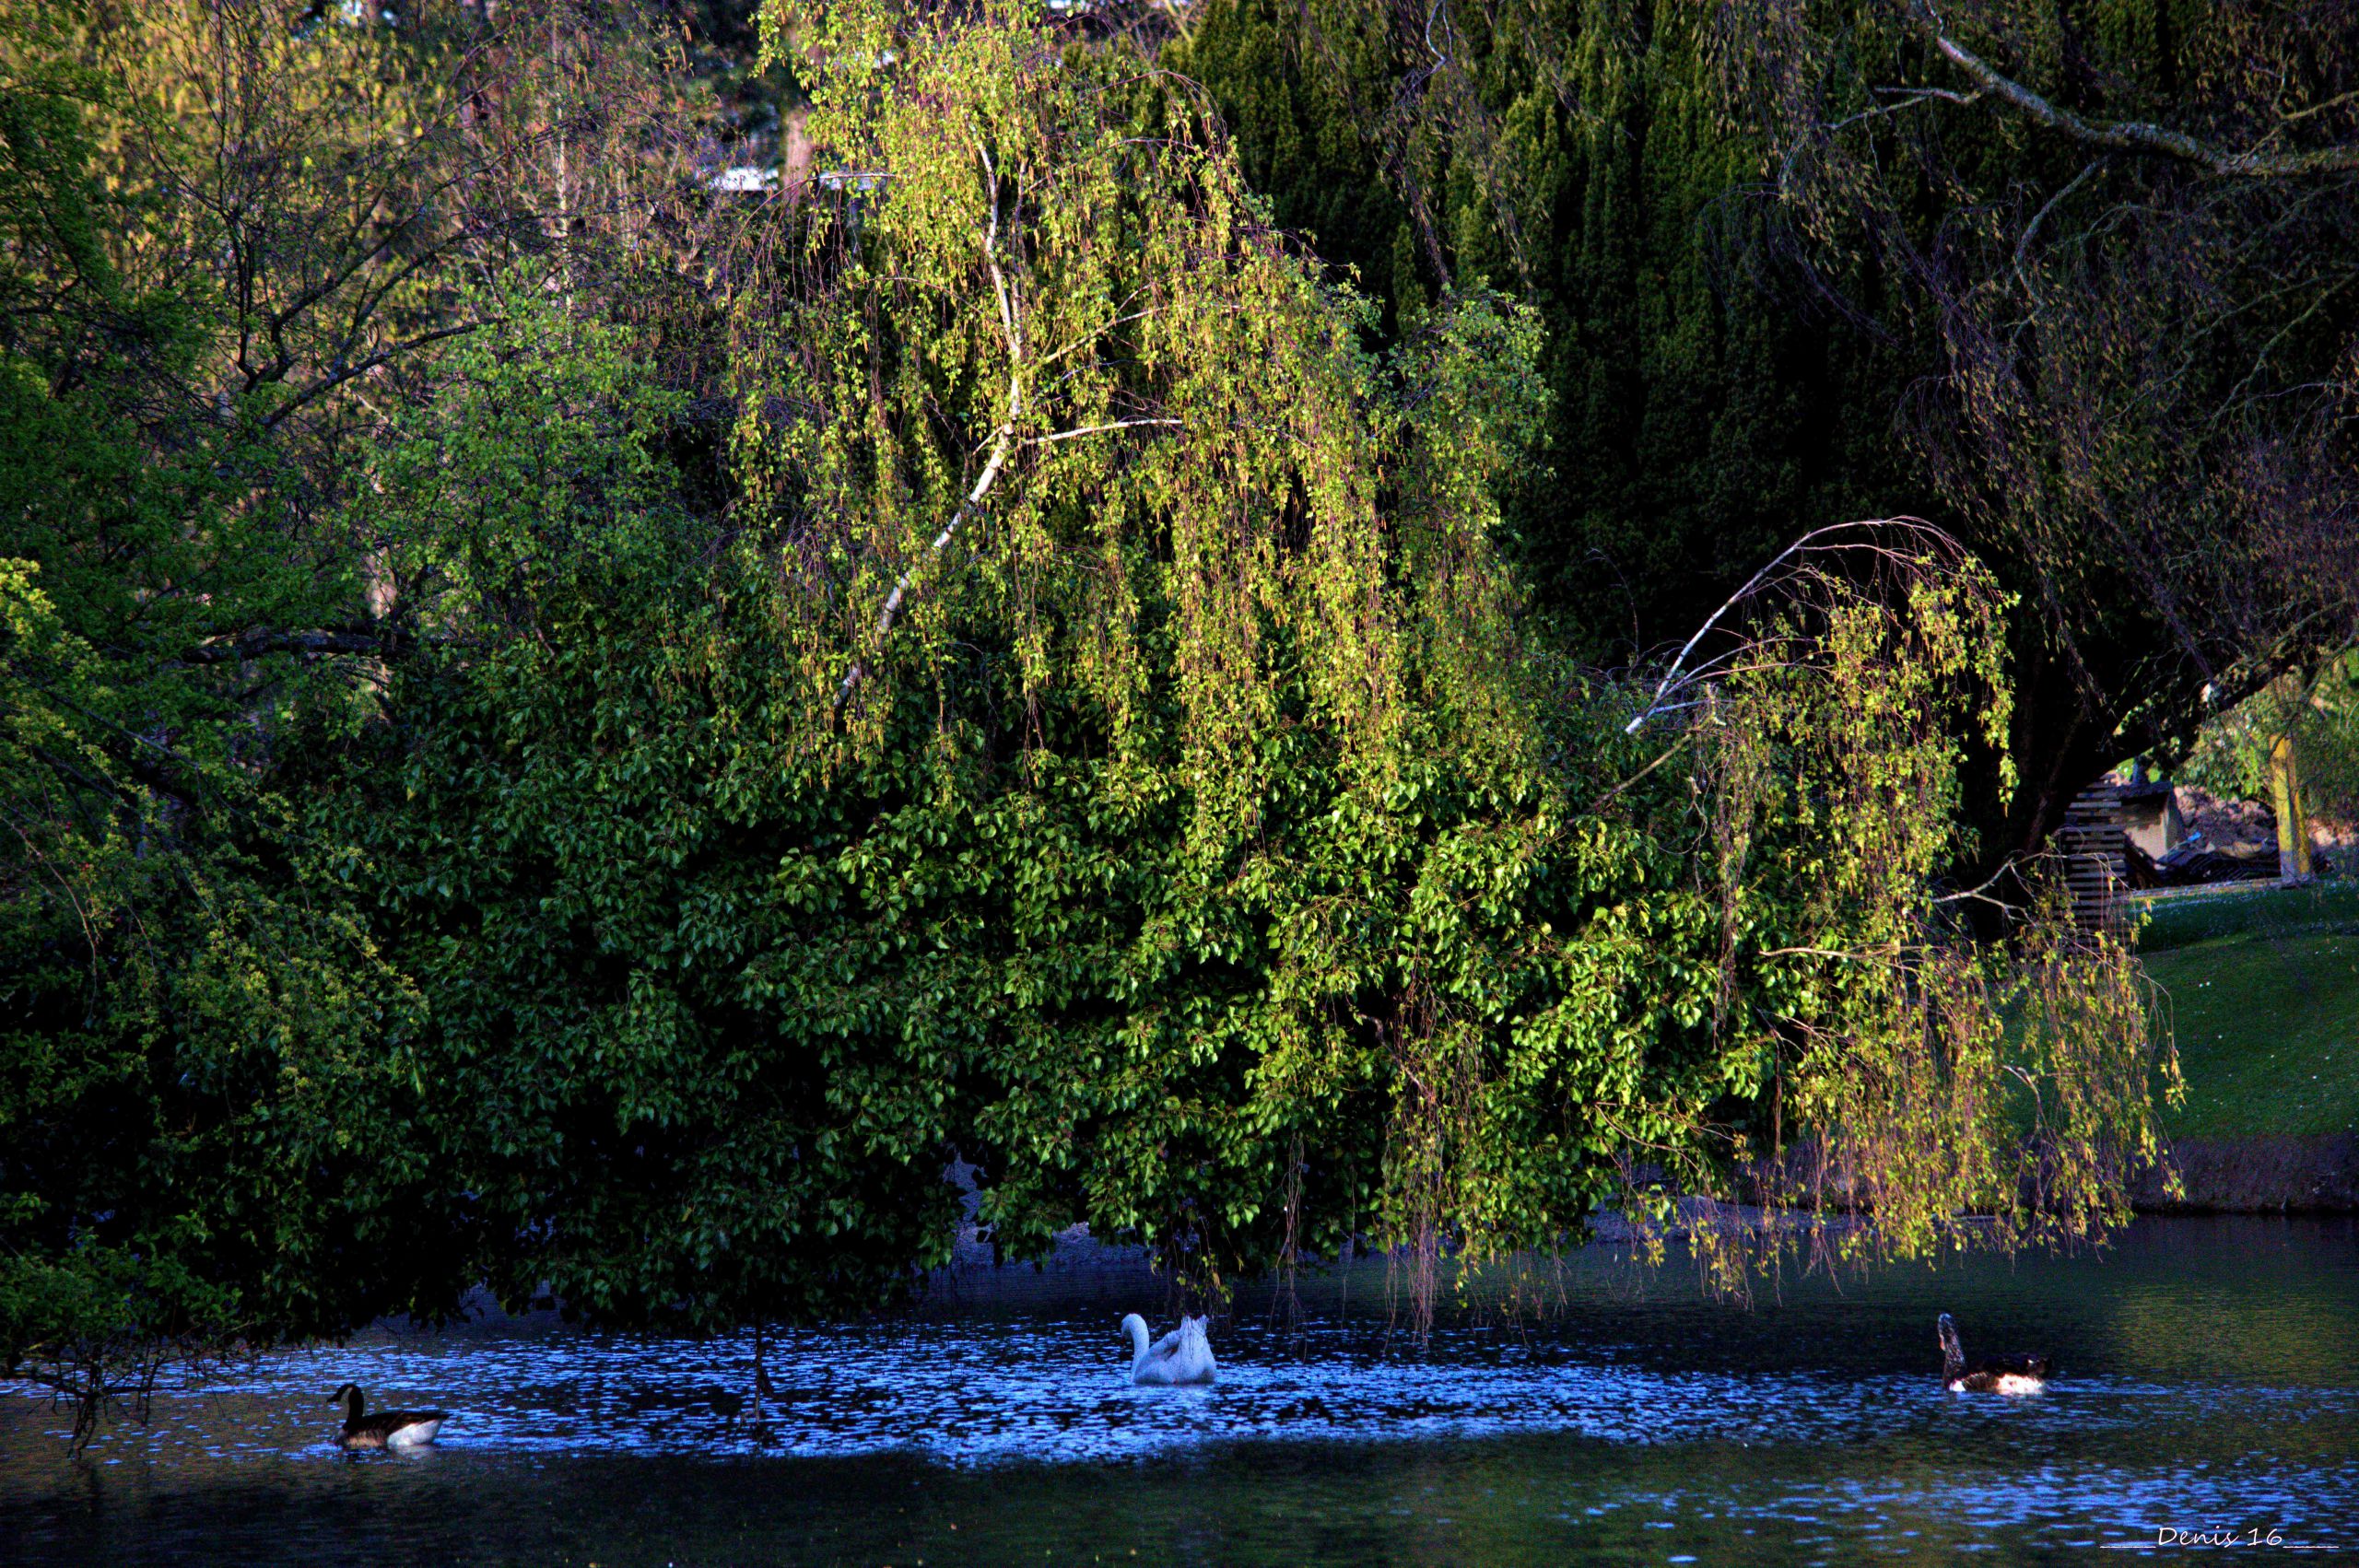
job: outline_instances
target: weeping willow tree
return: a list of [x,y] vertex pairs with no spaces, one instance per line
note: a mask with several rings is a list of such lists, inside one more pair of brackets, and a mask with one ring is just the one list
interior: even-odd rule
[[1253,743],[1290,697],[1342,740],[1350,772],[1365,786],[1391,778],[1426,738],[1508,757],[1521,743],[1500,726],[1508,632],[1487,491],[1537,404],[1531,320],[1490,296],[1469,295],[1404,353],[1380,366],[1363,351],[1364,302],[1322,283],[1309,259],[1273,228],[1185,84],[1121,56],[1062,56],[1054,34],[998,17],[891,27],[880,12],[855,7],[808,29],[774,18],[771,49],[800,48],[827,61],[811,135],[843,167],[820,178],[839,198],[798,236],[792,298],[754,328],[759,346],[745,367],[745,470],[776,502],[781,568],[814,591],[788,598],[787,642],[846,757],[879,744],[897,705],[918,690],[943,700],[951,640],[980,632],[1003,645],[1007,691],[1028,707],[1070,700],[1097,716],[1118,767],[1150,758],[1156,676],[1169,679],[1197,847],[1217,850],[1249,829],[1266,768]]
[[814,87],[818,178],[744,299],[738,455],[751,492],[740,543],[778,649],[772,754],[817,790],[882,791],[874,817],[795,858],[806,938],[761,960],[766,983],[825,996],[795,1030],[924,1053],[972,1102],[944,1131],[984,1173],[983,1219],[1003,1248],[1031,1253],[1072,1220],[1156,1245],[1192,1289],[1369,1236],[1405,1247],[1418,1316],[1430,1316],[1441,1256],[1555,1242],[1608,1202],[1665,1216],[1676,1193],[1755,1194],[1876,1222],[1841,1233],[1848,1256],[1918,1256],[1979,1235],[2013,1242],[2094,1235],[2122,1213],[2128,1172],[2155,1152],[2156,1057],[2119,948],[2069,937],[2053,908],[2005,952],[1977,947],[1933,889],[1954,855],[1962,733],[2004,747],[1999,588],[1937,532],[1913,525],[1809,546],[1758,579],[1655,694],[1579,673],[1522,640],[1493,500],[1543,411],[1532,316],[1480,291],[1449,295],[1388,357],[1367,351],[1369,310],[1274,230],[1195,89],[1122,50],[1084,51],[1013,8],[951,19],[863,6],[769,14],[767,39]]
[[[1393,1075],[1378,1062],[1426,1038],[1434,966],[1480,963],[1475,954],[1421,954],[1421,913],[1397,902],[1475,848],[1505,875],[1527,874],[1549,832],[1539,737],[1520,699],[1490,489],[1536,409],[1531,320],[1486,295],[1461,298],[1388,362],[1363,348],[1366,309],[1273,228],[1189,87],[1120,54],[1065,54],[1056,36],[1008,13],[952,24],[838,7],[818,23],[774,14],[769,44],[822,61],[811,135],[841,173],[779,268],[787,298],[750,322],[741,458],[760,486],[804,744],[833,781],[923,755],[941,789],[1019,797],[1029,829],[1010,867],[1006,1011],[974,1040],[990,1086],[977,1120],[1002,1240],[1033,1247],[1073,1217],[1155,1239],[1204,1284],[1267,1254],[1276,1235],[1330,1247],[1375,1211]],[[1048,895],[1090,903],[1090,942],[1024,907]],[[1301,1209],[1305,1168],[1334,1174],[1317,1214]]]
[[2084,1244],[2128,1218],[2130,1182],[2162,1155],[2156,1109],[2184,1093],[2169,1039],[2150,1035],[2142,972],[2113,932],[2076,928],[2052,867],[2034,872],[2035,904],[2011,909],[2004,943],[1976,941],[1976,907],[1995,903],[1991,888],[1944,886],[1972,842],[1958,825],[1969,734],[1998,756],[2002,787],[2013,787],[2001,634],[2011,603],[1986,568],[1921,521],[1903,519],[1818,530],[1780,554],[1721,610],[1741,627],[1692,668],[1701,633],[1658,682],[1633,731],[1684,710],[1693,714],[1685,740],[1708,826],[1701,856],[1722,909],[1716,1028],[1752,1034],[1761,1051],[1752,1118],[1727,1125],[1727,1161],[1715,1164],[1709,1134],[1665,1164],[1684,1191],[1757,1202],[1758,1211],[1715,1211],[1698,1230],[1704,1261],[1726,1281],[1798,1245],[1817,1261],[1860,1261],[1921,1256],[1975,1245]]

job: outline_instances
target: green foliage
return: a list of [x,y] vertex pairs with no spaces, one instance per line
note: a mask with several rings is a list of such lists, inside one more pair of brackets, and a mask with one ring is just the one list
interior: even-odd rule
[[[1516,315],[1482,300],[1445,301],[1386,379],[1352,348],[1353,303],[1249,228],[1231,165],[1197,148],[1185,94],[1147,101],[1148,138],[1097,81],[1121,64],[1049,53],[1024,27],[945,32],[838,11],[827,57],[868,64],[818,88],[815,135],[849,168],[888,171],[881,189],[812,230],[814,289],[768,360],[777,387],[745,439],[780,508],[773,538],[807,730],[842,737],[815,755],[841,779],[929,748],[1000,788],[1156,801],[1180,836],[1158,871],[1152,821],[1123,815],[1142,937],[1172,965],[1150,981],[1127,959],[1098,998],[1088,964],[1062,964],[1094,1016],[989,1068],[977,1125],[992,1141],[986,1211],[1023,1246],[1077,1212],[1100,1229],[1167,1238],[1203,1278],[1369,1226],[1430,1259],[1443,1235],[1473,1246],[1529,1243],[1579,1225],[1635,1147],[1666,1152],[1698,1186],[1729,1180],[1792,1032],[1799,1127],[1861,1171],[1881,1161],[1879,1246],[1909,1254],[1958,1238],[1957,1211],[1998,1203],[2020,1220],[2006,1235],[2086,1234],[2118,1214],[2123,1171],[2153,1150],[2145,1031],[2118,952],[2059,947],[2053,915],[2016,965],[1950,935],[1928,888],[1954,853],[1960,725],[2004,750],[1995,584],[1909,532],[1890,554],[1897,600],[1858,599],[1829,576],[1809,626],[1773,633],[1725,693],[1735,718],[1675,739],[1728,835],[1778,848],[1705,849],[1672,774],[1625,793],[1614,768],[1639,761],[1517,660],[1489,502],[1532,397],[1515,371]],[[2043,1120],[2059,1179],[2017,1211],[2017,1082],[2060,1094]],[[1181,198],[1131,210],[1147,157]],[[1616,811],[1595,816],[1567,795],[1593,767]],[[1085,465],[1054,450],[1083,429],[1112,449]],[[1949,1141],[1957,1163],[1909,1167],[1905,1151]],[[2019,986],[2039,1012],[2028,1028],[2001,1029]],[[1131,1052],[1100,1099],[1108,1035]]]
[[[370,935],[318,881],[319,864],[251,737],[251,708],[215,715],[149,666],[108,659],[69,630],[20,560],[0,577],[6,640],[0,640],[0,802],[12,829],[1,877],[9,1024],[0,1038],[0,1357],[83,1401],[79,1435],[87,1437],[91,1408],[172,1346],[203,1349],[242,1335],[332,1332],[385,1302],[440,1305],[458,1285],[403,1246],[406,1224],[432,1225],[405,1152],[371,1147],[370,1131],[412,1115],[417,1083],[390,1071],[381,1048],[414,1021],[411,988],[378,962]],[[303,743],[299,720],[281,738]]]
[[11,308],[0,359],[0,1358],[78,1400],[77,1437],[114,1393],[140,1388],[160,1357],[243,1335],[334,1332],[388,1304],[445,1304],[459,1286],[400,1239],[436,1223],[402,1152],[371,1147],[370,1129],[408,1117],[417,1084],[387,1072],[382,1049],[413,1022],[415,995],[321,875],[322,858],[286,788],[288,760],[349,728],[359,710],[350,671],[317,666],[269,629],[316,625],[350,593],[358,562],[287,526],[299,516],[251,404],[232,393],[197,404],[183,390],[206,342],[204,289],[187,277],[119,263],[158,241],[158,210],[101,176],[99,145],[127,111],[99,79],[56,58],[57,38],[13,9],[0,19],[9,76],[0,127],[10,151],[0,177],[0,296]]
[[2270,800],[2270,746],[2280,735],[2293,739],[2306,808],[2313,817],[2359,818],[2359,652],[2345,651],[2322,662],[2311,678],[2290,673],[2204,724],[2177,776],[2231,800]]
[[475,1245],[470,1261],[511,1302],[551,1287],[589,1316],[704,1331],[760,1313],[808,1316],[867,1305],[945,1243],[949,1196],[934,1159],[950,1061],[923,1052],[903,1063],[886,1040],[806,1026],[836,989],[793,893],[792,856],[859,830],[860,802],[828,793],[779,741],[771,601],[714,534],[677,505],[677,477],[651,451],[679,401],[646,384],[620,332],[573,321],[521,287],[499,300],[501,323],[451,356],[443,396],[397,430],[357,505],[358,526],[389,544],[393,575],[436,643],[393,672],[383,722],[359,733],[340,757],[317,830],[353,846],[339,872],[427,1000],[432,1022],[404,1063],[431,1102],[403,1129],[432,1159]]

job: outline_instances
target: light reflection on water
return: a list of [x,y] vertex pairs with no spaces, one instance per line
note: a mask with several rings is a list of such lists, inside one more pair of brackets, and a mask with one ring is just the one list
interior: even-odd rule
[[[1475,1293],[1422,1357],[1387,1332],[1379,1270],[1305,1283],[1300,1330],[1280,1333],[1250,1294],[1215,1332],[1223,1380],[1209,1389],[1130,1387],[1118,1312],[1156,1309],[1160,1287],[1123,1272],[1082,1270],[970,1281],[913,1314],[770,1339],[767,1421],[722,1413],[750,1384],[751,1340],[697,1342],[582,1332],[528,1318],[435,1334],[375,1330],[345,1346],[271,1355],[159,1395],[152,1428],[117,1430],[79,1470],[58,1457],[60,1419],[39,1402],[0,1394],[0,1559],[306,1561],[374,1542],[460,1562],[1866,1562],[1978,1552],[2012,1562],[2082,1558],[2093,1546],[2152,1544],[2156,1527],[2259,1529],[2359,1555],[2359,1230],[2347,1222],[2147,1221],[2109,1256],[1901,1271],[1837,1292],[1815,1281],[1744,1310],[1704,1301],[1673,1272],[1644,1286],[1600,1249],[1544,1276],[1551,1310],[1513,1328]],[[1932,1312],[1956,1311],[1969,1348],[2048,1350],[2061,1375],[2046,1396],[2021,1400],[1949,1397],[1933,1377]],[[326,1391],[350,1379],[381,1406],[431,1403],[454,1411],[437,1451],[354,1459],[332,1448]]]

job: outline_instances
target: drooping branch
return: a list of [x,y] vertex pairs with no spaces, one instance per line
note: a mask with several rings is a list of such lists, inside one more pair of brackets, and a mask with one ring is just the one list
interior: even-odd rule
[[[990,279],[1008,366],[1005,415],[994,433],[985,465],[957,510],[927,547],[926,561],[938,558],[988,495],[1018,449],[1045,446],[1083,437],[1142,427],[1180,426],[1183,421],[1170,417],[1142,417],[1081,427],[1019,440],[1016,432],[1025,413],[1022,380],[1027,358],[1020,304],[1001,263],[999,247],[1001,223],[1000,178],[988,148],[978,144],[975,150],[991,204],[982,240],[982,262]],[[900,574],[879,614],[875,633],[880,643],[893,630],[914,582],[917,568]],[[835,703],[839,708],[866,678],[867,663],[856,661],[839,686]],[[1080,341],[1045,356],[1044,365],[1082,345]],[[1117,322],[1145,316],[1147,311],[1117,318]]]
[[[1779,574],[1789,562],[1824,549],[1861,548],[1890,555],[1890,548],[1874,543],[1872,536],[1877,530],[1890,530],[1927,541],[1947,553],[1956,553],[1955,542],[1922,519],[1903,516],[1825,525],[1807,532],[1770,560],[1708,617],[1681,648],[1649,700],[1648,705],[1625,726],[1625,733],[1635,734],[1652,718],[1670,709],[1664,703],[1705,671],[1687,669],[1685,661],[1731,612],[1745,602]],[[1863,546],[1830,546],[1820,543],[1831,534],[1862,532],[1872,536]]]
[[2087,120],[2008,76],[1946,34],[1926,0],[1907,0],[1907,16],[1935,49],[1989,93],[2009,103],[2040,123],[2092,146],[2178,159],[2229,177],[2279,179],[2359,170],[2359,145],[2346,144],[2297,151],[2230,148],[2172,128],[2144,122]]

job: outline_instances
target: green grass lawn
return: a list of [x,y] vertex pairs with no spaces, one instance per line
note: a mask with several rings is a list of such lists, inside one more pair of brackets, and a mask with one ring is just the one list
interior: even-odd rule
[[2359,934],[2359,879],[2340,878],[2289,889],[2269,882],[2224,884],[2133,899],[2133,907],[2145,918],[2139,948],[2147,954],[2220,938],[2245,935],[2291,936],[2309,934]]
[[2359,1132],[2359,885],[2344,882],[2284,891],[2270,886],[2205,898],[2171,901],[2159,907],[2140,941],[2149,973],[2165,989],[2189,1091],[2187,1105],[2169,1119],[2175,1134],[2205,1137]]

